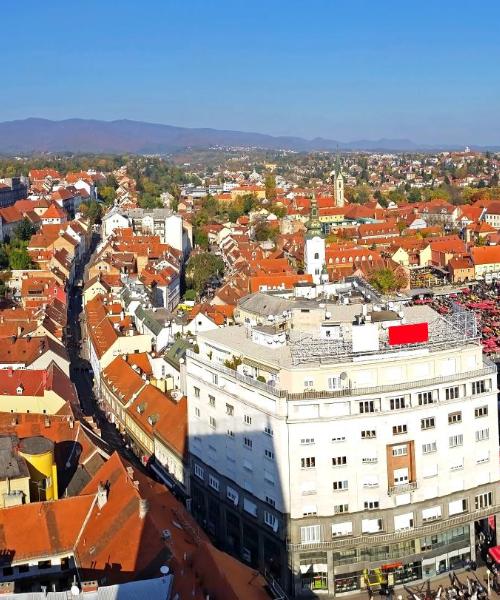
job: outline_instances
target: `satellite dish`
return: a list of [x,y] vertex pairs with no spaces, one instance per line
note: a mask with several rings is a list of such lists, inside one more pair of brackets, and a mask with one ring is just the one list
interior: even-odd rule
[[164,576],[169,574],[169,567],[165,565],[163,565],[160,567],[160,571],[163,576],[164,574]]
[[71,587],[71,594],[74,596],[79,596],[80,594],[80,589],[77,585],[73,584]]
[[343,380],[345,380],[347,378],[347,374],[346,372],[342,372],[340,375],[340,379]]

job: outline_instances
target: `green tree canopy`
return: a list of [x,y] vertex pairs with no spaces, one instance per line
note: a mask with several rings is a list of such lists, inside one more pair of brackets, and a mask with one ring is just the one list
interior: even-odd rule
[[192,255],[189,259],[186,266],[186,286],[195,290],[198,295],[202,293],[208,283],[214,276],[223,274],[224,268],[224,263],[221,258],[208,252],[201,253]]
[[23,241],[29,241],[34,233],[36,232],[36,228],[25,216],[19,225],[14,229],[14,233],[15,237]]

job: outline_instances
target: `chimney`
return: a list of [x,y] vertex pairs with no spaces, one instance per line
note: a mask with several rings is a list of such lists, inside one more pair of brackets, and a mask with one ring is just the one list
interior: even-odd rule
[[97,504],[99,509],[103,508],[107,502],[108,495],[108,491],[105,485],[100,482],[98,486],[97,495]]
[[44,420],[44,424],[45,428],[50,428],[51,422],[49,417],[47,415]]
[[144,519],[149,510],[149,503],[147,499],[140,498],[139,501],[139,518]]

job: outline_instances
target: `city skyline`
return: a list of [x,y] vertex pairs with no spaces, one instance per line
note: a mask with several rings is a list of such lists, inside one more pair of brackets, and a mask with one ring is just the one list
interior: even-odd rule
[[[318,136],[347,142],[358,139],[407,138],[421,145],[498,145],[500,128],[497,116],[499,85],[491,75],[500,55],[494,37],[500,9],[491,2],[483,3],[481,12],[467,13],[465,3],[442,2],[428,11],[387,1],[377,7],[362,1],[346,6],[337,2],[315,1],[305,9],[299,2],[288,3],[285,12],[278,3],[270,7],[258,1],[251,8],[226,2],[145,3],[139,15],[130,1],[122,3],[120,13],[112,6],[91,2],[68,9],[58,0],[42,10],[34,2],[10,7],[3,16],[5,28],[0,48],[9,59],[4,66],[0,122],[37,116],[56,120],[75,117],[111,120],[124,118],[189,127],[202,127],[314,138]],[[24,34],[21,40],[17,37],[19,23]]]

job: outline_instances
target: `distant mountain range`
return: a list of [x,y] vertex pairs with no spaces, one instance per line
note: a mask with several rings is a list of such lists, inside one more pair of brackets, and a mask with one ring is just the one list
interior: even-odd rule
[[[350,142],[343,142],[321,138],[309,140],[298,137],[281,136],[277,137],[265,134],[204,128],[189,128],[127,120],[105,121],[81,119],[71,119],[58,121],[36,118],[30,118],[22,120],[0,122],[0,153],[67,152],[157,154],[171,153],[192,148],[201,149],[215,146],[230,147],[255,147],[267,149],[285,149],[299,151],[367,150],[402,151],[432,150],[458,148],[449,146],[423,146],[406,139],[359,140]],[[498,149],[498,145],[489,149]]]

